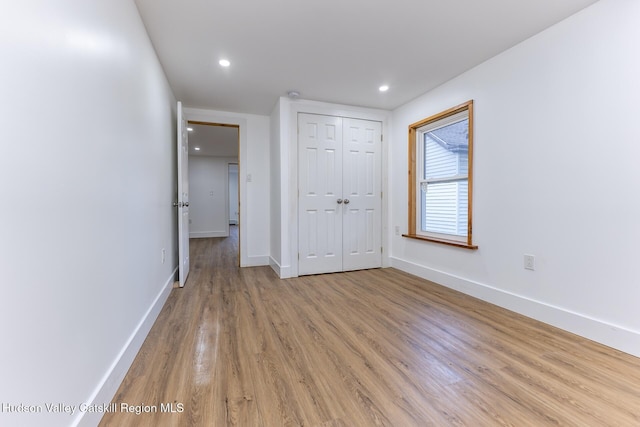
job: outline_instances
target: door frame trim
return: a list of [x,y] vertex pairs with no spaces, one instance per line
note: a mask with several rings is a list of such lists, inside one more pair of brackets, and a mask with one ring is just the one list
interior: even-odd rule
[[249,260],[247,249],[247,227],[242,225],[244,221],[246,226],[247,210],[247,195],[246,180],[241,179],[243,165],[247,165],[247,119],[242,117],[235,117],[231,113],[227,113],[210,110],[197,109],[191,108],[184,108],[186,118],[189,123],[211,125],[237,127],[239,130],[238,158],[239,180],[239,201],[240,207],[239,218],[240,222],[239,229],[239,259],[240,267],[243,267],[252,265]]
[[[381,227],[383,252],[382,257],[382,267],[390,266],[389,252],[388,248],[390,239],[388,226],[389,210],[388,196],[389,192],[388,179],[388,161],[390,130],[389,124],[391,116],[391,111],[364,108],[344,105],[302,100],[293,101],[284,97],[279,99],[283,106],[289,108],[288,121],[288,126],[283,126],[289,130],[289,145],[285,144],[281,147],[283,156],[288,156],[289,160],[288,174],[288,192],[290,209],[285,218],[290,226],[286,230],[282,228],[282,246],[288,243],[290,259],[288,264],[291,268],[280,277],[298,277],[298,255],[299,249],[298,236],[298,113],[304,113],[343,117],[381,122],[383,139],[382,144],[382,198]],[[285,259],[283,265],[287,264]],[[291,215],[292,211],[295,215]]]

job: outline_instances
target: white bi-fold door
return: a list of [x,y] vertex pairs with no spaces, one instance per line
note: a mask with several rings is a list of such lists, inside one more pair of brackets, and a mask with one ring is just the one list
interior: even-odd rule
[[298,273],[302,275],[354,270],[381,267],[381,229],[381,122],[339,117],[301,113],[298,117],[298,146],[299,210],[298,214],[299,234],[299,254]]

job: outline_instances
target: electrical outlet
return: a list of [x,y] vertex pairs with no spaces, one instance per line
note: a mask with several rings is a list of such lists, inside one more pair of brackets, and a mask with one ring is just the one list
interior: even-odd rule
[[535,270],[535,257],[534,255],[524,254],[524,268],[530,270]]

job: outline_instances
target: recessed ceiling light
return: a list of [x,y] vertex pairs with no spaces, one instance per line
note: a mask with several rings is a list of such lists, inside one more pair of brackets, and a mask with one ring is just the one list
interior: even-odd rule
[[193,130],[193,128],[189,127],[186,129],[190,132],[194,131]]
[[230,61],[226,59],[222,59],[219,61],[219,65],[223,67],[229,67],[230,65]]
[[389,86],[387,85],[383,85],[379,87],[379,91],[381,92],[385,92],[389,90]]
[[195,152],[196,151],[200,151],[200,147],[194,147]]

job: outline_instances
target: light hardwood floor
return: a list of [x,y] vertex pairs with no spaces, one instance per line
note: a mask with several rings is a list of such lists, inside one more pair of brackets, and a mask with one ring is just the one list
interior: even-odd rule
[[[393,269],[383,269],[280,280],[269,267],[237,269],[237,240],[217,238],[191,240],[192,272],[185,289],[174,289],[113,402],[157,406],[158,412],[138,415],[119,412],[106,414],[100,426],[553,426],[640,426],[640,363],[639,359]],[[161,413],[160,403],[184,404],[182,413]]]

